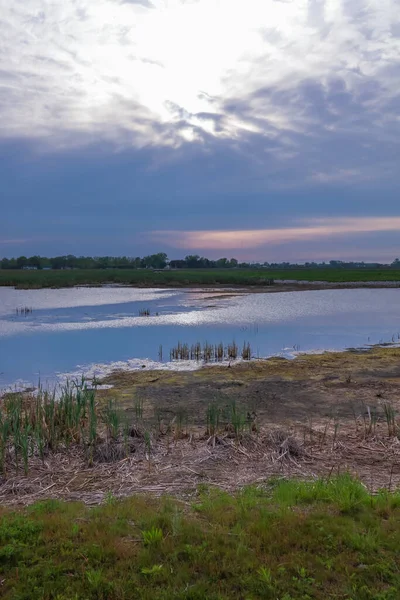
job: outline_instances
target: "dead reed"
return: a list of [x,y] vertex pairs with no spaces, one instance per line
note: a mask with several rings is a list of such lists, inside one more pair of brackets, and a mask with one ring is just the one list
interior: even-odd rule
[[0,499],[6,503],[30,502],[38,496],[69,497],[93,503],[100,502],[109,489],[118,495],[126,495],[138,491],[166,492],[186,490],[206,481],[233,490],[249,482],[264,481],[266,476],[313,477],[317,474],[329,477],[341,469],[359,474],[372,492],[381,487],[392,488],[400,483],[398,426],[393,407],[388,403],[377,411],[376,430],[366,417],[366,431],[362,429],[363,413],[355,409],[356,428],[351,420],[332,415],[325,421],[310,417],[305,424],[283,424],[261,423],[245,402],[221,396],[211,401],[201,416],[189,416],[185,405],[172,412],[158,407],[150,414],[141,397],[136,398],[131,411],[121,411],[114,400],[102,401],[98,393],[81,382],[68,384],[59,398],[42,390],[36,397],[15,395],[5,398],[1,407],[0,448],[2,475],[0,486]]
[[27,306],[20,308],[17,307],[16,310],[16,314],[19,315],[26,315],[32,313],[33,311],[32,307],[25,307]]
[[190,346],[186,343],[177,342],[179,343],[170,350],[170,360],[176,361],[185,360],[203,361],[207,363],[212,362],[219,362],[231,360],[236,360],[240,355],[243,360],[250,360],[252,355],[251,347],[249,343],[244,343],[240,353],[239,348],[234,340],[226,346],[221,342],[217,344],[211,344],[205,341],[202,345],[199,341]]

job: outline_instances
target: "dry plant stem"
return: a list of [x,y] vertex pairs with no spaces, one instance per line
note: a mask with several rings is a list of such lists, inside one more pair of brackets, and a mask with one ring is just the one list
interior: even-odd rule
[[0,502],[7,504],[23,503],[28,504],[41,497],[67,498],[93,504],[103,501],[108,491],[117,497],[149,492],[157,494],[170,493],[184,495],[201,483],[217,486],[227,490],[233,490],[249,483],[266,483],[271,476],[279,474],[284,477],[313,478],[317,476],[331,477],[334,471],[349,471],[360,476],[373,493],[384,487],[392,490],[400,484],[400,445],[396,438],[373,439],[366,443],[363,438],[342,432],[337,434],[337,443],[333,447],[334,430],[332,426],[327,434],[325,445],[321,446],[317,431],[313,432],[314,444],[307,441],[306,445],[287,431],[262,429],[258,437],[246,433],[238,442],[234,433],[222,432],[212,438],[198,434],[190,439],[182,438],[177,440],[173,448],[168,451],[169,435],[157,436],[149,454],[145,438],[134,438],[135,452],[114,462],[94,462],[92,467],[88,468],[86,454],[80,446],[71,446],[68,451],[61,449],[57,452],[48,455],[44,465],[39,456],[30,458],[30,472],[26,477],[21,471],[5,480],[0,487]]

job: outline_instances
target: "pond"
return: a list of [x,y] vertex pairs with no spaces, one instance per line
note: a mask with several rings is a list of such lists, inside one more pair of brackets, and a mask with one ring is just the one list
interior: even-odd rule
[[166,289],[142,289],[110,286],[97,288],[22,290],[0,287],[0,390],[10,386],[32,385],[52,383],[61,378],[83,374],[100,376],[116,368],[195,368],[197,364],[170,362],[170,351],[178,342],[191,344],[208,342],[214,344],[236,342],[240,349],[244,342],[250,344],[253,357],[265,357],[276,355],[291,357],[298,351],[337,350],[399,340],[400,327],[400,289],[354,289],[305,291],[278,293],[249,293],[236,295],[228,290]]

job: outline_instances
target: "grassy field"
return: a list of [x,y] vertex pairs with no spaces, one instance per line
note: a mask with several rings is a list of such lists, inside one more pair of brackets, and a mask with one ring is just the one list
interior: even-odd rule
[[80,503],[68,503],[55,500],[42,501],[20,510],[2,509],[0,525],[0,573],[1,597],[10,600],[77,600],[180,599],[191,600],[254,599],[293,600],[301,599],[396,600],[400,586],[400,494],[383,492],[372,497],[360,483],[345,474],[331,480],[318,480],[310,483],[276,480],[260,487],[247,487],[233,496],[217,489],[202,487],[192,498],[184,500],[139,496],[119,500],[109,494],[105,504],[91,509]]
[[271,270],[265,269],[216,269],[204,270],[200,269],[161,271],[120,269],[110,270],[51,270],[47,271],[0,270],[0,286],[15,286],[19,288],[68,287],[79,285],[94,285],[106,283],[116,283],[137,286],[165,286],[220,285],[265,286],[270,279],[285,279],[303,281],[321,281],[342,283],[349,282],[400,281],[400,269],[336,269],[332,268],[322,269],[302,269]]

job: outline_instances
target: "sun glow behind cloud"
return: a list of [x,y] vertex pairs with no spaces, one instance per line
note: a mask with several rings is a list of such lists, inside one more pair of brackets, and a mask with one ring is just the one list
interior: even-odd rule
[[[0,58],[0,82],[3,90],[1,136],[30,136],[45,138],[50,145],[75,145],[89,140],[91,135],[100,135],[119,145],[142,146],[146,144],[177,145],[182,139],[193,140],[204,134],[233,139],[249,130],[275,138],[281,131],[304,132],[309,124],[309,117],[291,103],[269,99],[256,93],[262,88],[288,92],[305,80],[318,79],[323,83],[331,78],[342,77],[347,89],[356,96],[362,91],[365,77],[372,77],[379,88],[368,101],[371,105],[388,100],[397,93],[397,84],[390,75],[391,66],[399,62],[400,40],[390,32],[395,21],[395,0],[385,0],[385,11],[380,0],[354,4],[340,0],[328,0],[324,2],[263,0],[234,1],[230,0],[156,0],[152,3],[110,0],[55,1],[43,4],[40,0],[0,0],[0,32],[3,48]],[[244,102],[245,110],[231,110]]]

